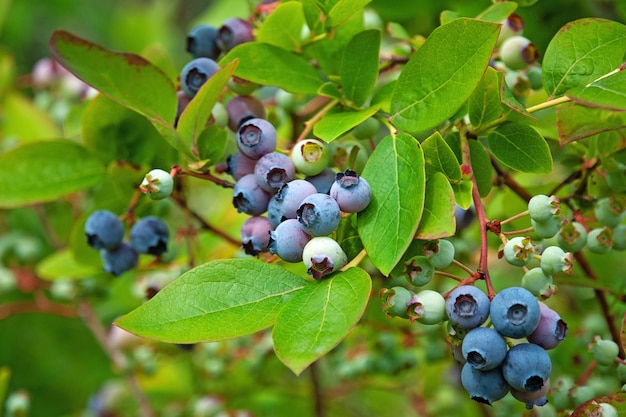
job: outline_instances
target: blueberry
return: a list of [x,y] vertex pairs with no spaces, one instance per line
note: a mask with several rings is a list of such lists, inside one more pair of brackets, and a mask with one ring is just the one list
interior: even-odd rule
[[236,153],[229,155],[227,159],[227,166],[226,173],[230,174],[236,181],[240,179],[244,176],[248,174],[254,174],[254,170],[257,160],[249,158],[240,152],[236,152]]
[[307,181],[299,179],[295,179],[283,184],[278,190],[274,198],[278,200],[280,208],[281,218],[297,218],[297,211],[300,205],[305,198],[318,192],[314,185]]
[[331,186],[335,181],[336,175],[335,171],[331,168],[326,167],[321,173],[313,176],[306,176],[305,180],[313,184],[316,188],[319,193],[329,194]]
[[303,247],[302,259],[307,270],[308,274],[312,275],[314,279],[320,279],[343,267],[347,264],[347,256],[341,247],[334,239],[327,237],[314,237]]
[[104,270],[116,276],[118,276],[125,272],[134,268],[138,262],[138,253],[131,245],[125,242],[121,242],[116,248],[108,250],[106,249],[101,250],[100,254],[104,265]]
[[608,366],[614,365],[617,358],[619,353],[619,348],[616,342],[612,340],[608,339],[603,339],[596,335],[591,343],[590,342],[589,348],[599,365]]
[[385,288],[381,289],[380,293],[382,309],[386,316],[391,317],[395,317],[408,318],[407,307],[414,293],[401,286],[397,286],[390,288]]
[[287,219],[287,218],[283,216],[281,209],[281,201],[277,199],[278,193],[272,196],[269,201],[267,209],[267,217],[269,221],[273,228],[275,228],[283,221]]
[[172,193],[174,182],[169,172],[159,169],[154,169],[147,173],[139,187],[142,192],[148,195],[151,199],[156,200],[167,198]]
[[531,219],[531,224],[534,230],[535,234],[539,237],[543,239],[548,239],[554,237],[559,231],[562,225],[561,219],[557,216],[553,216],[548,220],[544,222],[535,221],[534,219]]
[[451,323],[462,328],[468,329],[472,329],[479,326],[485,322],[489,316],[490,302],[486,294],[476,287],[469,285],[464,285],[456,288],[450,292],[446,300],[446,312]]
[[414,295],[411,299],[407,307],[408,314],[411,321],[417,321],[423,324],[438,324],[445,320],[446,315],[445,308],[445,300],[439,292],[432,290],[422,290],[422,291]]
[[605,226],[593,229],[588,232],[586,245],[589,250],[594,253],[602,254],[607,253],[612,249],[614,240],[613,239],[613,230]]
[[204,57],[196,58],[186,64],[183,68],[180,74],[180,81],[181,87],[187,96],[194,97],[195,95],[202,86],[213,74],[219,70],[218,64],[212,59]]
[[152,216],[148,216],[136,222],[131,229],[130,234],[130,240],[133,247],[138,253],[149,254],[159,256],[167,250],[167,245],[169,237],[169,231],[165,223],[159,218]]
[[553,275],[560,272],[572,273],[571,272],[573,261],[573,257],[571,253],[565,251],[558,246],[548,246],[543,251],[541,255],[541,268],[546,275]]
[[455,216],[456,232],[458,233],[463,230],[470,226],[476,217],[475,210],[471,207],[467,209],[463,209],[462,207],[457,204],[455,207],[454,218]]
[[270,236],[269,232],[273,230],[274,228],[267,217],[259,216],[251,216],[242,224],[240,232],[242,242],[242,246],[247,254],[255,256],[261,252],[265,252],[269,250],[269,244]]
[[541,347],[535,344],[529,343],[521,343],[510,348],[504,361],[502,369],[504,377],[512,388],[522,391],[535,392],[541,390],[548,379],[550,375],[552,367],[550,358],[547,352]]
[[276,131],[273,125],[265,119],[253,118],[241,124],[237,133],[237,144],[241,153],[252,159],[258,160],[264,155],[274,151],[276,148]]
[[477,370],[468,363],[463,366],[461,373],[461,381],[464,388],[468,393],[471,399],[480,403],[490,405],[494,402],[503,398],[509,391],[509,386],[503,376],[501,368],[497,368],[486,371]]
[[260,187],[257,182],[255,174],[247,174],[237,181],[233,189],[233,204],[238,212],[254,216],[255,215],[260,215],[266,211],[272,195]]
[[562,249],[569,252],[576,252],[581,250],[585,247],[587,240],[587,232],[584,226],[578,222],[573,221],[567,223],[562,226],[557,235],[557,242]]
[[429,260],[434,267],[440,269],[448,267],[453,262],[455,254],[455,249],[453,245],[449,240],[443,239],[427,241],[423,246],[424,254]]
[[614,227],[620,223],[624,217],[624,202],[621,198],[609,197],[605,197],[600,199],[595,203],[594,212],[597,220],[605,226]]
[[293,263],[298,262],[302,262],[303,258],[303,251],[305,246],[312,237],[304,232],[297,219],[287,219],[279,224],[270,234],[269,249],[270,253],[277,255],[284,261]]
[[560,213],[560,200],[555,196],[550,196],[539,194],[531,198],[528,203],[528,209],[531,219],[540,222],[546,222]]
[[481,327],[476,327],[469,332],[462,341],[462,352],[464,357],[469,364],[475,368],[484,371],[496,368],[502,364],[507,354],[507,344],[503,337],[493,328]]
[[519,401],[525,403],[525,407],[529,410],[536,406],[545,406],[548,402],[546,395],[550,388],[550,379],[548,378],[540,389],[536,391],[532,392],[511,388],[510,391],[513,397]]
[[371,198],[371,189],[368,182],[354,171],[349,169],[336,174],[336,179],[330,190],[330,196],[334,198],[343,212],[350,213],[354,213],[359,212],[366,208],[370,202]]
[[493,298],[490,307],[490,316],[494,327],[504,336],[515,338],[519,338],[526,337],[536,329],[540,319],[540,308],[538,302],[531,292],[521,287],[510,287],[502,290]]
[[90,215],[87,219],[84,228],[88,244],[96,249],[112,249],[118,246],[122,241],[124,234],[124,226],[120,219],[114,214],[107,210],[97,210]]
[[329,234],[336,229],[340,221],[341,217],[340,209],[336,201],[327,194],[315,193],[305,198],[301,203],[297,211],[297,218],[301,225],[304,231],[313,236],[324,236]]
[[230,18],[223,22],[218,31],[217,44],[221,50],[226,52],[240,44],[254,40],[253,29],[252,25],[248,22],[240,18]]
[[532,293],[536,297],[543,299],[547,299],[557,292],[557,287],[553,284],[553,279],[551,275],[546,275],[544,271],[539,267],[535,267],[528,270],[523,276],[521,282],[521,286]]
[[500,23],[502,24],[500,33],[498,39],[497,44],[499,45],[505,40],[513,36],[517,36],[523,33],[524,26],[524,22],[521,16],[515,14],[511,14],[505,19]]
[[430,282],[434,276],[435,270],[430,261],[424,255],[416,255],[404,262],[403,274],[412,285],[419,286],[423,286]]
[[543,303],[540,303],[541,316],[540,321],[537,327],[526,339],[531,343],[536,344],[547,350],[555,348],[567,335],[567,325],[555,311]]
[[217,44],[218,29],[212,25],[204,24],[199,24],[191,29],[188,34],[187,37],[186,51],[192,54],[195,58],[202,57],[210,58],[215,60],[220,56],[221,51]]
[[613,228],[613,249],[621,251],[626,250],[626,225],[621,224]]
[[535,251],[535,247],[530,238],[528,237],[516,236],[505,243],[503,250],[503,256],[508,263],[515,266],[525,266],[533,259]]
[[228,126],[231,131],[237,132],[241,124],[251,119],[257,118],[261,119],[265,118],[265,108],[262,102],[256,97],[248,95],[240,95],[232,98],[227,102],[225,107],[228,117]]
[[327,166],[330,160],[330,155],[325,143],[316,139],[304,139],[295,144],[291,151],[290,156],[297,170],[304,175],[316,175],[322,172]]
[[528,65],[532,64],[538,60],[539,54],[536,46],[529,40],[523,36],[517,35],[518,36],[513,36],[503,41],[500,47],[500,57],[503,63],[509,68],[513,70],[520,70],[525,69]]
[[274,193],[284,184],[292,180],[295,175],[295,168],[290,158],[279,152],[269,152],[261,157],[257,162],[255,166],[255,176],[260,187],[269,192]]

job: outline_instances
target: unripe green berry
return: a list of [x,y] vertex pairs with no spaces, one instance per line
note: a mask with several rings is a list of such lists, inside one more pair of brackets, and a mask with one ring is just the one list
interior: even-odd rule
[[620,381],[622,382],[626,382],[626,364],[620,363],[619,362],[617,369],[617,375]]
[[589,349],[593,355],[595,360],[597,361],[599,365],[609,366],[614,364],[617,357],[619,353],[619,348],[617,344],[613,340],[607,339],[602,339],[598,336],[595,336],[593,340],[589,345]]
[[597,220],[605,226],[614,227],[620,223],[624,216],[624,199],[613,197],[604,197],[597,201],[594,207],[594,212]]
[[526,266],[534,257],[535,248],[530,238],[519,236],[511,239],[504,245],[503,256],[508,263],[515,266]]
[[561,227],[561,219],[555,216],[544,222],[535,221],[534,219],[531,219],[531,224],[534,230],[535,234],[539,237],[544,239],[548,239],[553,237],[557,234]]
[[532,293],[533,295],[542,299],[546,299],[548,298],[557,292],[557,288],[553,283],[552,275],[546,275],[542,268],[536,267],[527,271],[522,278],[521,286]]
[[613,228],[613,249],[623,251],[621,250],[626,250],[626,225],[621,224]]
[[148,195],[151,199],[156,200],[167,198],[173,192],[173,180],[170,174],[166,171],[159,169],[154,169],[145,175],[144,179],[139,187],[142,192]]
[[513,70],[520,70],[537,61],[539,55],[536,46],[528,39],[522,36],[513,36],[503,41],[500,47],[500,58],[507,67]]
[[430,241],[424,244],[424,255],[436,269],[440,269],[448,267],[453,262],[455,254],[455,249],[453,244],[449,240],[439,239],[438,240]]
[[558,197],[553,195],[549,196],[538,194],[531,198],[528,203],[528,209],[530,217],[537,222],[546,222],[560,213],[560,203]]
[[319,174],[327,167],[330,160],[330,155],[328,150],[326,144],[316,139],[304,139],[295,144],[291,152],[291,159],[297,171],[305,175],[311,176]]
[[431,281],[434,275],[435,269],[429,260],[429,259],[422,255],[417,255],[404,262],[405,267],[403,270],[404,275],[410,283],[416,286],[421,286],[425,285]]
[[423,324],[438,324],[444,321],[446,317],[445,304],[445,300],[441,294],[436,291],[430,290],[423,290],[412,297],[408,306],[408,313],[410,321],[417,321]]
[[336,271],[346,265],[347,261],[347,256],[339,244],[333,239],[329,237],[314,237],[304,246],[303,253],[303,261],[308,273],[312,275],[315,279],[320,279],[331,273]]
[[380,294],[383,312],[389,317],[395,317],[408,318],[407,307],[414,293],[401,286],[396,286],[391,288],[385,288],[381,289]]
[[600,403],[598,405],[601,410],[601,414],[598,414],[602,417],[617,417],[619,416],[618,412],[616,408],[610,404],[606,403]]
[[370,117],[360,124],[353,128],[351,132],[356,138],[361,139],[368,139],[373,137],[377,134],[381,124],[376,118]]
[[585,246],[587,242],[587,232],[584,226],[578,222],[572,221],[562,226],[557,235],[557,242],[562,249],[569,252],[576,252],[582,250]]
[[587,247],[591,252],[601,254],[608,253],[613,246],[613,229],[606,227],[596,228],[590,231],[587,236]]
[[571,273],[573,258],[572,254],[563,250],[563,249],[558,246],[550,246],[545,248],[541,255],[541,268],[546,275],[552,275],[561,272]]
[[533,90],[539,90],[543,87],[542,80],[542,70],[541,66],[535,65],[528,69],[527,75],[530,85]]
[[578,406],[596,397],[595,391],[592,387],[586,385],[574,387],[571,391],[571,396],[573,400],[574,406]]

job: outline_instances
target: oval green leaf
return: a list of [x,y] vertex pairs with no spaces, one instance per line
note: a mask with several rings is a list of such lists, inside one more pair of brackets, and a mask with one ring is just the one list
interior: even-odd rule
[[209,262],[187,272],[158,292],[156,296],[118,320],[116,325],[143,337],[174,343],[194,343],[202,341],[217,341],[254,333],[272,325],[276,317],[286,301],[305,286],[306,280],[278,266],[251,259],[229,259]]
[[293,1],[280,4],[272,13],[268,15],[261,26],[256,31],[256,41],[274,45],[290,51],[299,51],[302,40],[302,30],[305,23],[305,17],[303,9],[303,3]]
[[313,132],[316,136],[327,142],[330,142],[341,136],[373,115],[378,111],[378,108],[368,108],[368,109],[357,111],[343,111],[329,112],[318,122],[314,125]]
[[[497,40],[500,25],[461,17],[434,30],[405,66],[396,83],[391,102],[391,119],[398,128],[413,132],[419,132],[436,126],[455,114],[472,93],[482,77],[487,67]],[[447,51],[443,56],[441,51]]]
[[626,71],[621,70],[617,73],[593,82],[585,86],[568,91],[566,95],[576,102],[587,106],[616,111],[626,111]]
[[93,276],[103,272],[103,268],[100,266],[87,265],[77,262],[71,249],[63,249],[63,250],[55,252],[45,258],[37,264],[36,268],[37,276],[43,279],[48,280],[77,279],[82,279],[89,276]]
[[84,147],[76,143],[65,140],[55,140],[42,142],[30,142],[0,155],[0,208],[7,208],[16,207],[39,202],[50,201],[70,193],[86,189],[99,183],[105,178],[105,166]]
[[372,153],[361,175],[369,182],[372,192],[372,198],[368,207],[357,215],[358,228],[361,239],[371,261],[384,275],[388,275],[400,259],[412,240],[422,217],[425,193],[425,164],[423,151],[418,142],[408,134],[400,134],[395,137],[387,136],[380,142]]
[[340,69],[340,77],[344,95],[350,102],[359,107],[364,104],[372,91],[378,78],[379,64],[379,52],[381,41],[381,32],[375,29],[371,29],[359,33],[353,37],[344,50],[343,57]]
[[488,145],[493,155],[499,162],[508,167],[522,172],[531,173],[549,173],[552,169],[552,157],[548,145],[545,140],[536,130],[529,126],[524,124],[512,122],[508,122],[501,125],[494,131],[488,135]]
[[616,69],[623,63],[624,53],[626,49],[626,26],[620,23],[600,18],[584,18],[569,23],[562,27],[549,43],[542,62],[542,74],[544,89],[550,97],[560,96],[570,89],[583,86]]
[[[476,182],[480,197],[486,197],[491,190],[493,183],[494,169],[492,165],[490,157],[483,144],[477,140],[469,140],[470,154],[470,159],[472,168],[472,172],[476,181]],[[471,194],[471,186],[470,189],[470,196]]]
[[300,56],[276,46],[259,42],[247,42],[237,46],[228,52],[220,61],[222,65],[236,59],[240,60],[234,74],[239,77],[263,85],[276,86],[293,93],[316,94],[318,88],[322,85],[322,81],[318,73],[310,63]]
[[460,166],[457,158],[454,152],[443,138],[439,132],[436,132],[422,142],[422,146],[426,167],[426,172],[427,176],[437,172],[443,173],[450,181],[460,181],[462,177]]
[[327,279],[311,282],[293,297],[282,310],[276,319],[273,331],[274,348],[278,358],[297,375],[313,362],[328,352],[344,339],[361,317],[369,300],[371,289],[371,277],[361,268],[350,268],[344,272],[340,272]]
[[561,146],[562,145],[596,135],[604,132],[617,131],[626,129],[626,115],[623,113],[616,113],[612,111],[589,107],[572,102],[562,104],[556,108],[556,118],[558,133]]
[[420,239],[431,240],[450,236],[454,235],[456,228],[456,222],[454,214],[455,210],[455,194],[448,180],[444,174],[440,172],[435,172],[426,180],[426,189],[424,205],[424,212],[417,231],[416,237]]
[[469,102],[469,117],[473,127],[475,129],[499,119],[505,115],[502,106],[500,92],[501,82],[497,71],[489,66],[478,86],[471,96]]

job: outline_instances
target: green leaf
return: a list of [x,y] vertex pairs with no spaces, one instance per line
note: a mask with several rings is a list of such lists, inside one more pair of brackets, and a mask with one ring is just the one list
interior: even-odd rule
[[492,166],[490,157],[482,143],[476,140],[469,140],[470,154],[470,159],[472,167],[472,171],[475,178],[480,197],[486,197],[489,193],[492,187],[493,182],[494,170]]
[[175,343],[193,343],[203,341],[217,341],[253,333],[272,325],[276,317],[286,301],[306,285],[306,280],[278,266],[251,259],[227,259],[208,262],[187,272],[165,287],[150,300],[121,318],[115,323],[120,327],[144,337]]
[[12,138],[13,140],[26,141],[52,139],[56,139],[62,137],[62,133],[49,113],[38,106],[24,95],[13,90],[2,96],[3,101],[2,106],[2,136],[6,138]]
[[443,138],[439,132],[436,132],[422,142],[422,146],[426,166],[425,167],[427,176],[437,172],[443,173],[450,181],[460,181],[462,176],[459,163],[453,151]]
[[146,116],[150,119],[157,119],[170,123],[174,122],[177,106],[177,99],[174,85],[170,79],[159,69],[142,57],[134,54],[114,52],[65,31],[54,31],[50,41],[50,49],[57,60],[79,78],[117,101]]
[[343,99],[343,97],[336,83],[330,81],[323,84],[318,90],[318,94],[321,95],[338,100],[339,101]]
[[617,111],[626,111],[626,71],[621,70],[617,73],[593,82],[585,86],[568,91],[566,95],[576,102],[588,106]]
[[313,132],[316,136],[327,142],[330,142],[341,136],[373,115],[378,111],[378,108],[370,108],[358,111],[340,111],[342,110],[327,113],[321,120],[314,125]]
[[556,107],[556,119],[560,144],[562,145],[596,135],[604,132],[617,131],[626,129],[626,115],[622,113],[616,113],[612,111],[589,107],[574,103],[565,103]]
[[344,272],[340,272],[327,279],[311,282],[301,290],[290,300],[277,317],[273,331],[274,348],[278,358],[296,374],[298,375],[313,362],[327,353],[343,339],[357,323],[364,311],[369,299],[371,290],[371,279],[367,272],[359,268],[350,268]]
[[231,76],[237,66],[238,61],[234,61],[225,65],[216,72],[210,79],[206,81],[185,108],[181,115],[176,128],[178,133],[188,148],[195,148],[197,145],[198,137],[205,129],[207,123],[210,118],[214,106]]
[[49,280],[66,279],[81,279],[90,276],[96,275],[104,270],[100,266],[96,267],[82,264],[75,260],[73,253],[70,249],[65,249],[53,253],[45,258],[37,264],[36,269],[37,276],[43,279]]
[[501,81],[496,70],[489,67],[475,90],[469,100],[469,118],[474,128],[478,128],[489,123],[500,119],[504,114],[500,95]]
[[463,18],[454,20],[434,30],[405,66],[396,83],[391,102],[391,120],[398,128],[413,132],[422,131],[437,126],[456,113],[470,96],[485,72],[498,37],[499,25],[492,23]]
[[354,36],[345,49],[340,69],[340,73],[341,83],[345,97],[359,107],[363,105],[366,101],[373,89],[378,77],[379,63],[379,52],[382,36],[380,30],[372,29],[361,32]]
[[302,29],[305,24],[305,17],[302,3],[295,1],[280,4],[272,13],[271,12],[256,31],[256,41],[274,45],[290,51],[300,51]]
[[549,148],[545,140],[536,130],[529,126],[521,123],[508,122],[501,125],[494,131],[488,135],[488,145],[495,158],[504,165],[508,167],[522,172],[533,173],[549,173],[552,169],[552,159]]
[[468,180],[465,180],[457,184],[451,184],[453,190],[456,203],[463,209],[468,209],[471,205],[473,201],[472,191],[473,187],[472,182]]
[[455,197],[454,192],[448,180],[444,174],[440,172],[435,172],[426,180],[426,189],[424,205],[424,212],[418,228],[416,237],[425,240],[431,240],[451,236],[455,234],[456,228],[456,222],[454,214],[455,210]]
[[544,89],[551,98],[562,95],[570,89],[583,86],[616,69],[623,63],[624,53],[626,49],[626,26],[620,23],[600,18],[585,18],[568,23],[560,29],[550,42],[546,50],[542,63],[542,74]]
[[11,208],[38,202],[50,201],[70,193],[86,189],[95,185],[102,181],[105,175],[105,168],[103,164],[81,145],[65,140],[56,140],[41,142],[31,142],[15,148],[0,155],[0,208]]
[[362,11],[363,9],[372,0],[338,0],[329,11],[326,22],[326,26],[328,29],[343,23],[354,15]]
[[228,143],[228,133],[225,129],[212,125],[203,130],[198,139],[198,150],[200,159],[214,163],[220,160],[224,155],[226,151]]
[[504,2],[499,2],[492,5],[475,17],[478,19],[497,23],[501,22],[509,16],[516,10],[518,6],[517,2],[511,1],[502,1]]
[[247,42],[237,46],[228,52],[220,61],[221,66],[236,59],[240,60],[234,74],[239,77],[263,85],[276,86],[293,93],[316,94],[318,88],[322,85],[322,81],[318,73],[312,65],[300,56],[276,46],[258,42]]
[[408,134],[400,134],[395,137],[387,136],[380,142],[372,153],[361,175],[369,182],[372,192],[372,198],[368,207],[357,215],[359,233],[365,248],[372,262],[384,275],[388,274],[400,259],[413,238],[422,215],[425,193],[425,164],[423,151],[416,140]]

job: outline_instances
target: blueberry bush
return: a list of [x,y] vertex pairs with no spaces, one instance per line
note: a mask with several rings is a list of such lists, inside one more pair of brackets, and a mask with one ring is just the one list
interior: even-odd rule
[[[171,417],[250,416],[626,416],[626,282],[622,275],[626,236],[626,8],[621,4],[572,1],[567,11],[549,1],[435,2],[351,0],[287,0],[233,3],[120,2],[119,29],[126,43],[86,25],[59,25],[47,35],[47,51],[31,54],[27,69],[14,47],[28,42],[16,36],[0,54],[0,231],[0,399],[5,416]],[[0,8],[5,33],[15,33],[13,21],[29,9],[26,1]],[[92,10],[84,22],[99,20]]]

